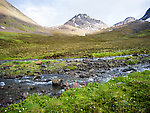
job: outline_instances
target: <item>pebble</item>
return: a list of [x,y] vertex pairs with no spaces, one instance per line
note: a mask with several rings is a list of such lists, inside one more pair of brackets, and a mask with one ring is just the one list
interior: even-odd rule
[[5,84],[4,82],[0,82],[0,86],[2,87],[6,85]]

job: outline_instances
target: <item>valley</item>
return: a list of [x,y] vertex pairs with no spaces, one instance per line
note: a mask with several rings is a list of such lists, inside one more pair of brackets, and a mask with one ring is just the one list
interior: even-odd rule
[[76,15],[62,25],[50,27],[44,27],[39,25],[33,20],[25,15],[19,10],[5,0],[1,0],[0,3],[0,112],[17,113],[21,112],[24,113],[46,113],[50,112],[65,113],[79,112],[99,113],[112,112],[116,113],[121,112],[149,113],[150,87],[150,22],[146,20],[149,19],[149,8],[143,17],[139,19],[132,17],[128,17],[124,20],[117,23],[112,26],[109,26],[104,22],[99,19],[92,18],[86,14],[82,14],[80,13]]

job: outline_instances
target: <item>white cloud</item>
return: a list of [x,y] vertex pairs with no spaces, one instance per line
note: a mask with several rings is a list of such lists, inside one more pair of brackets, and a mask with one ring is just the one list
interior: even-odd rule
[[144,15],[144,14],[149,7],[150,1],[148,0],[24,0],[24,1],[16,0],[16,2],[18,1],[18,4],[16,4],[17,9],[18,8],[25,14],[37,22],[38,24],[46,26],[51,26],[63,24],[70,19],[75,15],[79,13],[85,13],[94,18],[102,20],[104,22],[109,25],[112,25],[118,22],[123,20],[127,17],[132,16],[136,18],[139,18]]

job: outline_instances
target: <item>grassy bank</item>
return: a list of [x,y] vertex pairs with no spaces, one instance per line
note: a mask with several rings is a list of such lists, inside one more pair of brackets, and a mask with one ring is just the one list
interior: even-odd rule
[[149,30],[146,30],[139,33],[135,33],[134,35],[127,35],[123,32],[118,30],[114,30],[114,31],[96,34],[90,35],[84,37],[80,36],[69,36],[61,34],[61,35],[58,34],[54,36],[49,36],[33,34],[21,33],[0,32],[0,60],[21,59],[31,59],[38,58],[36,59],[55,58],[59,58],[66,57],[64,58],[73,57],[99,57],[110,56],[126,54],[132,54],[137,52],[144,53],[149,53],[150,46],[150,35]]
[[39,112],[37,113],[52,112],[59,112],[57,113],[68,112],[70,113],[75,112],[95,112],[99,113],[104,112],[136,112],[141,113],[141,112],[145,113],[149,112],[149,104],[150,96],[149,98],[150,93],[149,88],[150,90],[150,82],[149,84],[150,76],[150,71],[143,71],[145,72],[137,73],[138,72],[130,74],[128,77],[119,77],[109,81],[110,82],[104,84],[95,83],[91,83],[86,86],[82,88],[70,89],[64,92],[60,97],[61,98],[54,98],[56,97],[51,98],[47,96],[37,96],[33,95],[31,96],[27,99],[22,102],[11,105],[9,107],[5,108],[1,108],[1,112],[8,112],[13,113],[13,112],[17,113],[18,112],[27,113],[31,112],[32,113]]
[[50,73],[54,73],[59,70],[64,69],[75,70],[77,68],[77,64],[76,62],[72,63],[68,63],[65,61],[49,60],[44,60],[40,61],[42,60],[37,61],[33,60],[35,61],[29,60],[31,61],[18,61],[6,62],[0,65],[0,73],[1,73],[0,77],[6,75],[10,77],[12,76],[16,76],[21,75],[21,76],[28,75],[30,76],[31,75],[43,74],[43,73],[47,74]]

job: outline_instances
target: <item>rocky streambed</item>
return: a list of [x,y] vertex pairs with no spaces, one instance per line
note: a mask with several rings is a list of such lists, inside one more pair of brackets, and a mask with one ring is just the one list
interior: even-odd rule
[[[52,63],[47,60],[47,61],[42,62],[42,58],[41,60],[36,60],[35,65],[37,65],[40,67],[40,71],[35,71],[33,75],[29,75],[26,73],[13,76],[9,76],[9,73],[5,70],[10,68],[10,66],[3,66],[1,67],[0,78],[0,107],[4,107],[9,105],[15,102],[18,102],[26,98],[31,94],[35,94],[39,95],[44,94],[51,96],[58,96],[63,92],[68,89],[71,88],[81,87],[88,84],[88,83],[93,82],[103,83],[107,82],[115,77],[123,76],[127,76],[129,73],[136,72],[140,72],[146,70],[150,70],[150,56],[148,55],[139,55],[138,54],[134,55],[118,56],[112,57],[98,58],[86,59],[88,58],[74,59],[60,59],[56,60],[62,65],[61,61],[66,63],[61,68],[57,68],[53,71],[48,68],[47,67]],[[24,67],[19,67],[18,70],[23,70]],[[0,61],[2,65],[5,61]],[[56,65],[58,62],[55,62]]]

